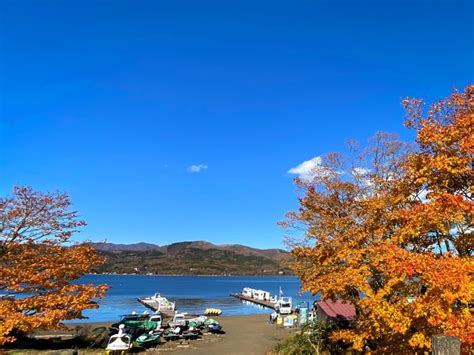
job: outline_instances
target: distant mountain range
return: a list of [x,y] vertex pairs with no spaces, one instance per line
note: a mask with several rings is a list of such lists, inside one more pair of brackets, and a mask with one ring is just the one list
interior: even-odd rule
[[160,249],[161,247],[157,245],[143,242],[131,244],[118,244],[102,242],[97,243],[91,243],[97,250],[104,251],[108,252],[108,251],[112,252],[119,251],[145,251],[149,250]]
[[100,273],[171,274],[194,275],[267,275],[286,274],[291,273],[288,264],[291,258],[287,251],[280,249],[258,249],[238,244],[226,245],[217,245],[204,241],[194,241],[192,242],[180,242],[162,246],[148,243],[123,244],[105,243],[90,243],[98,250],[100,254],[106,257],[106,261],[103,265],[96,267],[94,271]]

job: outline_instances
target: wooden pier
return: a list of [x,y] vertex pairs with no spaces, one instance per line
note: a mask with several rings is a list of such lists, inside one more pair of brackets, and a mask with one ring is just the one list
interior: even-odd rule
[[275,310],[276,308],[276,303],[274,302],[262,300],[255,299],[247,296],[242,295],[244,294],[232,293],[234,294],[230,294],[230,296],[234,297],[243,301],[251,302],[251,303]]

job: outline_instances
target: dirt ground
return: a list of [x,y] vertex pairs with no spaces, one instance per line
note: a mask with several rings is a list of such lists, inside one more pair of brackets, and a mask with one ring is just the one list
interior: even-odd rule
[[291,330],[276,327],[276,325],[268,324],[268,315],[250,315],[246,316],[220,317],[218,320],[227,334],[222,335],[216,340],[212,339],[212,343],[206,340],[192,342],[188,348],[180,348],[172,354],[214,355],[221,354],[246,354],[250,355],[265,354],[273,349],[276,344],[291,334]]
[[[292,330],[280,328],[268,323],[268,315],[248,315],[244,316],[225,316],[216,318],[222,326],[226,334],[204,334],[200,339],[189,341],[178,341],[163,343],[156,347],[140,354],[166,354],[179,355],[184,354],[197,355],[204,354],[208,355],[245,354],[251,355],[256,354],[260,355],[269,353],[280,341],[290,335]],[[22,348],[10,349],[4,352],[0,349],[0,354],[25,354],[60,355],[83,354],[103,354],[105,350],[95,349],[83,349],[71,350],[71,344],[65,348],[60,345],[52,350],[29,349],[28,345]],[[69,331],[45,331],[37,332],[35,336],[42,337],[59,336],[63,339],[67,339],[79,330],[88,332],[97,327],[108,327],[111,323],[69,324]]]

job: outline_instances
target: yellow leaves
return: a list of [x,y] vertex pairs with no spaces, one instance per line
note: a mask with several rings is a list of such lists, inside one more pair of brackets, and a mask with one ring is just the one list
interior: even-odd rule
[[0,199],[0,217],[4,222],[0,243],[0,285],[5,292],[16,292],[15,298],[0,299],[0,345],[15,340],[11,334],[13,330],[30,331],[41,327],[54,328],[61,327],[61,320],[80,318],[83,310],[98,307],[91,299],[103,297],[106,291],[106,286],[83,285],[69,283],[88,271],[102,260],[89,245],[76,245],[67,247],[61,246],[75,232],[75,228],[82,226],[84,222],[76,219],[77,212],[66,211],[70,203],[66,194],[44,194],[34,191],[30,188],[15,188],[13,198]]
[[[83,309],[96,307],[96,303],[91,303],[91,299],[103,297],[107,289],[106,285],[96,286],[92,285],[70,284],[69,281],[76,278],[89,270],[93,262],[100,260],[92,255],[88,246],[79,246],[71,248],[38,244],[34,245],[29,244],[25,245],[11,245],[10,249],[15,251],[8,254],[8,260],[6,256],[0,257],[0,262],[5,266],[1,269],[0,276],[7,290],[15,290],[26,295],[20,298],[1,300],[0,305],[0,341],[10,341],[14,339],[8,335],[14,328],[26,331],[41,327],[59,327],[61,320],[79,318]],[[48,259],[42,256],[48,254]]]
[[428,348],[428,350],[431,346],[431,342],[430,338],[419,332],[416,332],[409,340],[409,344],[414,348],[419,348],[423,349],[424,348]]
[[[303,282],[303,288],[314,293],[321,292],[322,297],[339,298],[351,301],[359,312],[353,328],[333,332],[333,338],[353,343],[355,348],[361,349],[365,341],[370,340],[378,352],[399,353],[429,349],[431,335],[443,333],[457,335],[464,344],[474,344],[474,322],[468,306],[474,301],[474,264],[473,260],[474,240],[472,236],[474,204],[472,200],[474,175],[472,169],[474,158],[474,85],[465,90],[431,106],[427,114],[423,113],[421,100],[403,100],[408,114],[407,126],[417,130],[417,149],[408,153],[400,149],[401,144],[378,135],[374,140],[375,144],[347,164],[350,168],[345,170],[341,159],[329,169],[339,172],[329,178],[319,178],[303,186],[305,195],[300,198],[300,210],[290,215],[292,224],[306,225],[308,239],[314,241],[313,246],[296,249],[294,269]],[[370,180],[363,181],[352,173],[355,166],[370,172]],[[371,162],[368,166],[361,166],[361,161]]]
[[355,350],[362,351],[364,347],[365,340],[364,337],[360,336],[355,336],[357,337],[353,337],[352,340],[353,347]]

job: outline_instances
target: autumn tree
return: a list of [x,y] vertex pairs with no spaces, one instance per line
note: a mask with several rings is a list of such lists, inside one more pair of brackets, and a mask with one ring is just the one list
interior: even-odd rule
[[474,344],[474,329],[472,311],[474,297],[473,226],[473,182],[474,122],[474,86],[469,86],[462,92],[458,92],[424,110],[423,101],[407,99],[402,102],[407,111],[406,125],[416,131],[416,141],[411,145],[403,144],[394,135],[378,133],[365,150],[352,145],[348,158],[336,153],[327,155],[310,179],[295,179],[301,191],[299,210],[290,213],[283,225],[304,230],[304,237],[293,240],[294,270],[302,281],[303,289],[326,299],[340,299],[354,304],[357,311],[356,319],[350,328],[331,332],[331,339],[345,341],[358,350],[368,349],[382,353],[403,353],[430,349],[431,336],[437,334],[455,335],[461,339],[464,348]]
[[62,320],[81,318],[83,309],[98,307],[93,299],[104,295],[107,286],[98,286],[75,283],[71,282],[90,270],[90,267],[103,261],[89,245],[72,245],[71,238],[85,222],[79,219],[77,212],[69,210],[70,200],[66,194],[58,193],[44,193],[36,192],[27,187],[18,187],[14,189],[12,197],[0,198],[0,291],[3,295],[0,301],[0,345],[15,340],[15,333],[26,332],[39,328],[60,328]]

